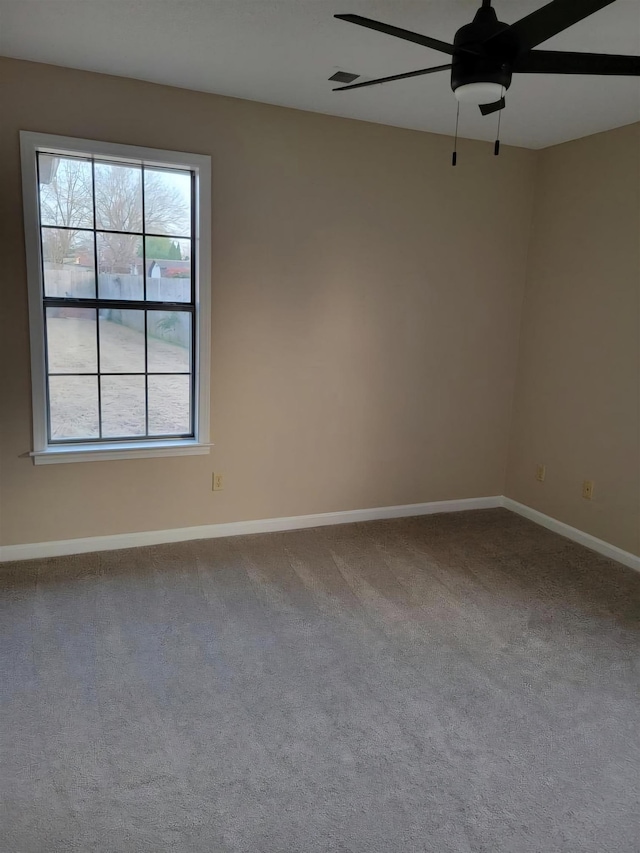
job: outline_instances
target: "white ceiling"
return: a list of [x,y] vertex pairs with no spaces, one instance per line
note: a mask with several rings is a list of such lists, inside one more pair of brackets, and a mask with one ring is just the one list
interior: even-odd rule
[[[447,62],[445,55],[334,19],[334,13],[358,13],[451,42],[455,30],[472,19],[480,0],[0,0],[0,54],[128,77],[297,108],[450,135],[455,121],[455,105],[447,72],[344,93],[333,93],[327,78],[339,68],[373,78]],[[550,75],[516,75],[507,97],[508,108],[502,116],[502,142],[533,148],[543,147],[640,120],[640,78],[609,78]],[[544,44],[545,48],[599,52],[640,54],[640,0],[619,0]],[[495,136],[496,116],[481,117],[476,107],[466,106],[461,114],[460,134],[465,137],[492,140]],[[544,4],[542,0],[494,0],[499,18],[510,24]]]

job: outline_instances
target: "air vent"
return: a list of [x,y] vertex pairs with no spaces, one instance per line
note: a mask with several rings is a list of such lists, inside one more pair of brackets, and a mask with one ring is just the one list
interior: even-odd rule
[[328,79],[335,82],[346,84],[350,83],[357,79],[360,75],[342,71],[338,71],[329,78]]

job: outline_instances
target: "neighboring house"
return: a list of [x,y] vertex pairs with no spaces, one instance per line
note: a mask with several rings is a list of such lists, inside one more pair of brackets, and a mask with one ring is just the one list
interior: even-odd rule
[[149,268],[149,276],[154,278],[158,277],[165,278],[189,278],[191,274],[191,265],[189,260],[162,259],[154,260]]

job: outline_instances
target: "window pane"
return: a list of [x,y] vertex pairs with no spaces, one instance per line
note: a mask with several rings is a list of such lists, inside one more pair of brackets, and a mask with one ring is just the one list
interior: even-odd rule
[[93,232],[50,228],[41,228],[42,240],[44,283],[45,296],[53,297],[95,298],[95,273],[94,240]]
[[46,225],[85,228],[93,228],[93,210],[91,164],[88,160],[60,157],[47,154],[38,154],[38,163],[40,199],[40,212],[41,224]]
[[95,163],[95,173],[96,229],[142,232],[142,190],[141,167],[111,163]]
[[147,331],[148,371],[162,373],[173,372],[182,373],[189,372],[191,368],[191,313],[184,311],[160,311],[152,310],[147,312]]
[[147,291],[147,299],[154,301],[177,302],[191,302],[191,241],[172,239],[165,237],[146,237]]
[[46,308],[47,350],[49,373],[97,373],[97,354],[96,311],[92,309],[85,309],[72,306]]
[[145,326],[144,311],[101,308],[99,312],[100,354],[100,365],[101,373],[144,373],[145,367],[145,339],[144,332]]
[[51,440],[74,439],[94,439],[99,437],[98,418],[98,401],[97,376],[50,376],[49,381],[49,392],[51,435]]
[[165,234],[183,237],[191,237],[190,221],[191,217],[191,175],[190,171],[155,169],[145,168],[145,232],[155,234]]
[[148,380],[148,411],[149,435],[174,435],[187,434],[191,433],[190,412],[190,377],[181,375],[171,376],[157,376],[149,375]]
[[145,376],[102,376],[101,381],[101,395],[102,431],[103,437],[124,437],[145,435]]
[[137,300],[143,300],[144,294],[142,244],[142,237],[128,234],[97,232],[96,237],[98,264],[98,279],[99,299]]

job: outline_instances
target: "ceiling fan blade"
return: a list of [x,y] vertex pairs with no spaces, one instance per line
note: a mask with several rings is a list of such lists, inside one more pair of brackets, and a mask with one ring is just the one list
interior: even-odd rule
[[407,30],[373,20],[369,18],[354,14],[336,14],[335,18],[342,20],[412,42],[419,44],[450,55],[454,55],[454,45],[435,39]]
[[507,30],[492,37],[485,42],[485,46],[499,45],[502,40],[515,36],[518,44],[520,53],[529,50],[610,4],[616,0],[553,0],[541,8],[516,22]]
[[640,76],[640,56],[598,54],[574,52],[534,50],[517,59],[512,70],[527,73],[575,74],[594,75],[634,76]]
[[497,111],[501,110],[505,108],[506,104],[505,98],[504,97],[499,100],[491,103],[478,105],[482,115],[485,116]]
[[342,91],[360,88],[403,79],[425,75],[452,68],[451,64],[446,64],[390,76],[334,88],[333,91]]

